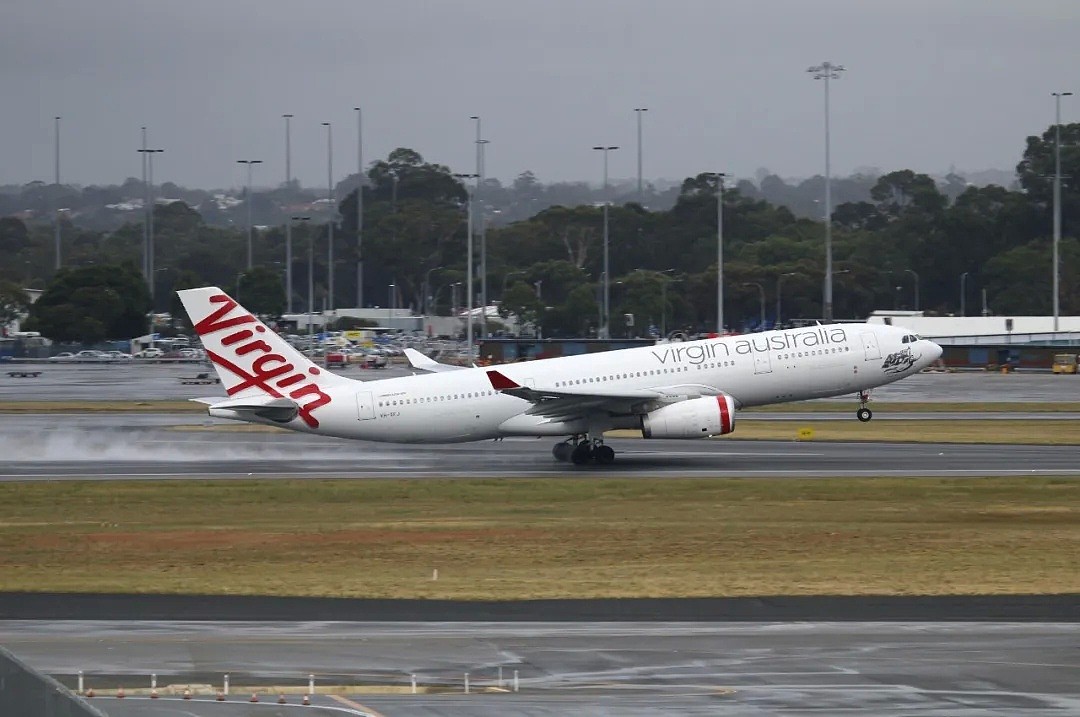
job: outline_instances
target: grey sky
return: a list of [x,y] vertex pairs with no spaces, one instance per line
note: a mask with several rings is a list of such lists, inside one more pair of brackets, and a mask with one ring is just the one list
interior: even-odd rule
[[[1026,135],[1042,131],[1053,119],[1052,90],[1080,90],[1080,3],[1070,0],[729,0],[179,0],[9,0],[0,11],[0,94],[5,100],[0,136],[0,183],[52,180],[54,115],[62,115],[62,179],[81,184],[118,182],[139,174],[139,126],[148,125],[152,144],[167,150],[156,162],[155,178],[192,186],[236,186],[242,181],[236,158],[263,158],[255,183],[268,185],[284,179],[284,127],[281,113],[293,113],[293,171],[306,186],[326,183],[325,120],[334,123],[334,180],[356,170],[356,104],[364,105],[365,163],[400,145],[415,148],[427,158],[466,172],[473,167],[474,114],[482,115],[489,175],[508,180],[529,168],[543,181],[600,178],[601,158],[589,148],[600,142],[624,147],[610,158],[612,178],[636,175],[635,107],[649,107],[645,120],[645,176],[677,179],[718,168],[745,177],[763,165],[785,176],[809,176],[823,169],[823,87],[805,69],[827,59],[849,68],[832,92],[834,173],[845,174],[860,166],[931,171],[1014,167]],[[1065,98],[1063,120],[1080,119],[1080,98]]]

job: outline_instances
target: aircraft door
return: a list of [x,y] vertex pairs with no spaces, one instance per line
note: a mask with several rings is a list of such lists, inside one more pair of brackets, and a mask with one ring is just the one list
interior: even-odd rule
[[375,418],[375,405],[372,392],[366,391],[356,393],[358,420],[370,420]]
[[864,360],[874,360],[882,358],[876,334],[871,332],[863,332],[861,336],[864,352]]
[[771,364],[770,355],[767,351],[763,352],[755,351],[753,355],[754,357],[754,370],[755,374],[764,374],[771,373]]

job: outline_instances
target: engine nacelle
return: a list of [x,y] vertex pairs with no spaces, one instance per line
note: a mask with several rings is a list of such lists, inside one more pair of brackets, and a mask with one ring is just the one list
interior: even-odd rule
[[735,414],[735,407],[733,399],[726,395],[718,395],[687,400],[665,406],[642,416],[641,421],[642,434],[646,438],[688,439],[727,434],[734,430]]

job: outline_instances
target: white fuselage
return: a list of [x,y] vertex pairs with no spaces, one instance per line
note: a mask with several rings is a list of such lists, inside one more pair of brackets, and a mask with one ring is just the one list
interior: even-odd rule
[[[500,374],[525,387],[586,393],[661,389],[671,395],[730,395],[739,408],[856,393],[894,382],[926,367],[940,356],[941,348],[897,327],[862,324],[825,325],[524,362],[497,366]],[[481,440],[513,435],[567,435],[573,431],[522,415],[531,405],[528,401],[494,390],[484,367],[362,382],[344,382],[326,389],[332,401],[318,409],[318,427],[312,428],[296,418],[284,427],[306,432],[355,439],[403,443],[443,443]],[[600,419],[599,428],[619,426],[615,419],[606,427]],[[211,415],[236,416],[212,410]],[[590,423],[590,433],[599,424]]]

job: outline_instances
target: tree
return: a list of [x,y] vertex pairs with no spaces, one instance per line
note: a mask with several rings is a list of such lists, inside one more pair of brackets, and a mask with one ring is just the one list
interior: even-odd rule
[[107,339],[126,339],[144,333],[147,326],[147,316],[151,308],[149,291],[142,276],[133,265],[97,265],[83,268],[65,268],[58,271],[41,296],[31,307],[30,314],[38,330],[46,337],[56,341],[92,344]]
[[30,306],[29,298],[20,286],[14,282],[0,281],[0,329],[24,315]]
[[263,266],[258,266],[239,275],[236,300],[254,314],[266,316],[277,317],[283,313],[286,305],[285,290],[281,275],[273,269]]
[[543,310],[543,303],[537,298],[534,287],[518,280],[508,288],[499,307],[499,314],[504,318],[517,315],[519,325],[536,324]]

